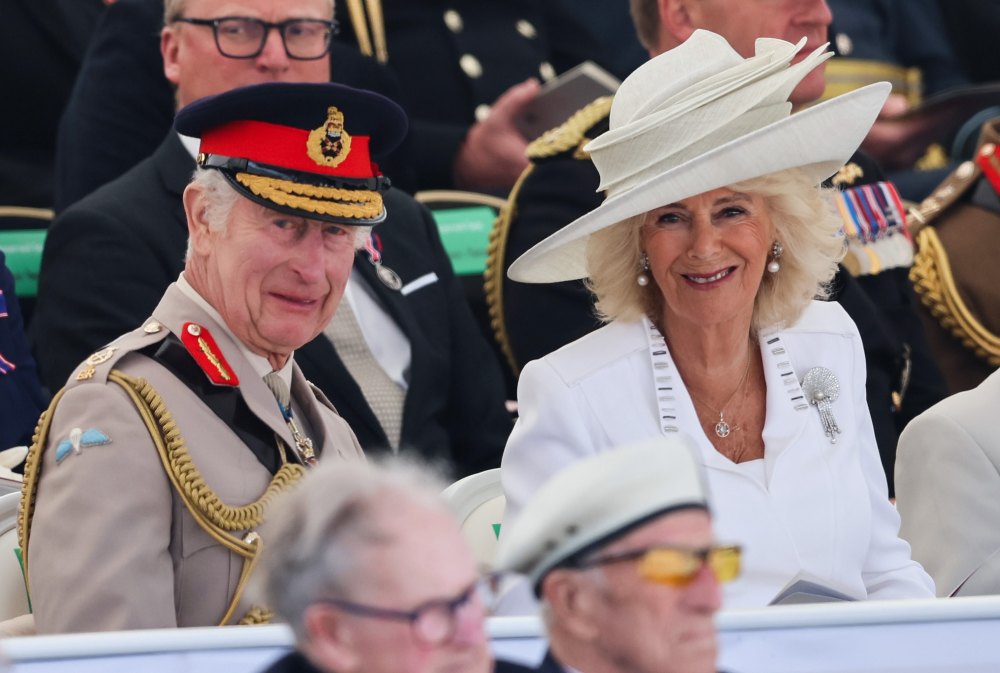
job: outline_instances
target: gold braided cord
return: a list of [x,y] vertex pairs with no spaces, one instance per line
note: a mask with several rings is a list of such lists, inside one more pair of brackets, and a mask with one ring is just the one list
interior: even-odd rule
[[[259,526],[263,519],[264,509],[276,495],[293,485],[304,475],[304,468],[298,463],[285,463],[276,473],[262,496],[257,500],[245,506],[234,507],[224,504],[215,492],[205,483],[191,458],[185,441],[181,435],[171,414],[154,388],[142,378],[134,378],[114,369],[109,375],[109,380],[123,387],[133,398],[147,426],[152,432],[168,475],[192,513],[211,523],[213,527],[226,531],[248,530]],[[239,541],[232,551],[252,550],[254,545]]]
[[358,44],[359,49],[364,56],[373,56],[373,50],[364,9],[361,0],[346,0],[347,7]]
[[547,131],[529,144],[525,152],[529,159],[548,158],[578,146],[584,139],[587,132],[596,124],[604,118],[609,115],[613,98],[609,95],[595,100],[576,112],[563,124]]
[[491,325],[495,338],[515,376],[519,375],[520,367],[514,354],[507,329],[503,305],[503,278],[505,273],[504,262],[506,255],[507,242],[518,196],[521,188],[528,176],[533,172],[535,166],[532,162],[522,173],[515,184],[506,202],[501,208],[489,235],[486,263],[484,274],[484,291]]
[[381,2],[381,0],[366,0],[369,22],[371,25],[371,29],[375,55],[377,61],[382,64],[387,63],[388,59],[387,45],[385,29],[385,24]]
[[294,208],[317,214],[358,219],[372,219],[379,216],[384,210],[381,193],[369,190],[350,190],[310,185],[301,185],[294,182],[237,172],[236,179],[253,193],[278,205]]
[[30,527],[33,516],[36,496],[42,465],[42,460],[56,406],[64,394],[66,389],[62,388],[55,396],[48,407],[40,416],[32,439],[32,443],[25,461],[23,475],[22,492],[20,506],[17,515],[18,541],[21,551],[25,582],[28,586],[28,550]]
[[993,366],[1000,366],[1000,338],[985,327],[975,318],[959,294],[944,247],[933,227],[924,227],[916,234],[917,250],[910,272],[910,278],[915,290],[922,302],[941,326],[970,350]]
[[[241,539],[225,531],[255,529],[262,522],[264,509],[277,494],[295,484],[304,474],[304,467],[298,464],[285,463],[273,477],[265,492],[257,501],[241,507],[228,507],[204,481],[191,460],[185,441],[177,428],[176,423],[157,392],[145,379],[131,377],[117,370],[112,370],[107,379],[118,384],[131,399],[148,430],[170,480],[186,507],[200,527],[221,545],[244,558],[243,568],[231,601],[220,625],[228,623],[237,606],[257,561],[262,545],[259,535],[251,534]],[[262,615],[264,610],[256,608]]]

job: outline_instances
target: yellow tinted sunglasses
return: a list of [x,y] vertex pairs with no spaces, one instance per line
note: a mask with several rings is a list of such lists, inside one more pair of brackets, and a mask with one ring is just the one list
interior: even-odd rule
[[583,562],[580,567],[588,567],[634,560],[638,560],[637,569],[640,576],[649,582],[676,587],[682,587],[692,583],[703,565],[708,566],[720,582],[727,582],[736,578],[740,572],[741,549],[738,545],[726,545],[695,549],[681,547],[661,546],[631,551],[609,556],[600,557]]

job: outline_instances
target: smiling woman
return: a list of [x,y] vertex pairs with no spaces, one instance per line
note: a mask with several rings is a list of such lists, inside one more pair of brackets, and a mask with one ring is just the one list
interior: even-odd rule
[[525,500],[552,474],[579,458],[657,435],[685,434],[698,446],[715,501],[716,534],[746,549],[743,575],[725,588],[726,607],[764,606],[802,575],[857,599],[931,596],[932,584],[898,536],[899,518],[890,503],[866,403],[864,355],[856,327],[837,304],[821,302],[844,250],[839,221],[821,184],[851,156],[874,121],[889,86],[875,85],[792,115],[788,98],[799,83],[827,57],[821,49],[802,56],[802,47],[775,39],[758,39],[755,56],[743,60],[720,36],[699,30],[681,46],[649,61],[624,81],[611,106],[610,129],[587,146],[608,196],[603,204],[536,245],[510,266],[511,279],[529,282],[552,282],[586,277],[607,326],[523,368],[519,389],[519,419],[504,453],[502,478],[507,498],[504,528],[515,521]]

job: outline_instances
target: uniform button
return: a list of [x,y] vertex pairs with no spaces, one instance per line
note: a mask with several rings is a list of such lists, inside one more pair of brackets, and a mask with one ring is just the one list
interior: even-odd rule
[[444,21],[449,30],[455,33],[462,31],[463,27],[463,21],[461,15],[455,10],[450,9],[444,12]]
[[491,106],[487,104],[479,104],[475,109],[475,119],[479,122],[484,121],[490,114],[491,110]]
[[973,162],[969,161],[965,161],[957,168],[956,174],[959,179],[966,179],[971,176],[974,170],[974,166]]
[[534,39],[537,35],[537,31],[531,22],[523,19],[517,21],[516,26],[517,32],[527,39]]
[[551,64],[547,62],[542,62],[539,67],[539,72],[542,80],[546,82],[551,80],[556,77],[556,73],[554,68]]
[[482,67],[479,61],[472,54],[465,54],[460,57],[459,64],[464,73],[469,77],[474,79],[480,77],[482,74]]
[[201,327],[196,324],[189,324],[187,328],[188,333],[193,336],[199,336],[201,333]]
[[835,43],[838,51],[841,56],[847,56],[851,54],[853,50],[853,42],[849,36],[845,33],[838,33],[835,38]]
[[148,334],[155,334],[161,331],[162,325],[155,321],[151,321],[144,326],[144,332]]

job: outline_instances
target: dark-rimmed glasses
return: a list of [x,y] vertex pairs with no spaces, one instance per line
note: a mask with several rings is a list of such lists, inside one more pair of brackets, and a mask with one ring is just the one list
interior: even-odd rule
[[576,564],[576,568],[586,568],[627,561],[638,560],[637,573],[648,582],[676,587],[683,587],[692,583],[703,566],[707,566],[715,575],[718,581],[727,582],[736,578],[740,572],[741,548],[736,545],[725,545],[697,549],[669,546],[660,546],[641,549],[583,560]]
[[289,58],[299,60],[318,60],[328,53],[332,38],[339,31],[338,22],[315,19],[289,19],[275,24],[251,17],[228,16],[210,19],[179,17],[173,21],[212,27],[217,50],[225,57],[237,59],[255,58],[261,54],[271,30],[276,28],[281,36],[285,52]]
[[494,604],[503,580],[502,575],[492,574],[479,579],[454,597],[428,601],[411,610],[400,610],[378,607],[330,597],[320,599],[314,602],[332,605],[348,613],[359,616],[380,619],[409,622],[414,637],[420,642],[429,646],[437,646],[451,641],[458,627],[461,612],[477,608],[483,617]]

